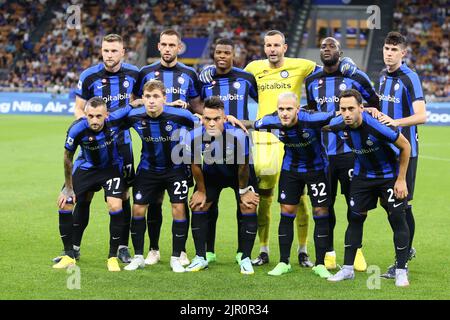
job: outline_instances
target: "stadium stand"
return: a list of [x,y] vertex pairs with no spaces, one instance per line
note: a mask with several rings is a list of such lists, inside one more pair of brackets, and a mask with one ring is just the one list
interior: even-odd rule
[[[295,14],[294,7],[299,4],[293,0],[168,0],[132,1],[122,2],[115,0],[76,0],[49,5],[47,0],[33,1],[4,1],[0,3],[0,69],[5,70],[0,78],[0,90],[66,92],[75,86],[79,75],[82,70],[101,60],[100,49],[102,36],[109,33],[117,33],[123,35],[127,49],[127,62],[139,65],[140,57],[145,50],[146,38],[149,34],[157,34],[167,28],[174,28],[182,32],[182,37],[208,37],[212,40],[219,37],[232,38],[236,45],[236,66],[243,67],[250,61],[264,57],[261,42],[262,35],[269,29],[279,29],[287,34]],[[407,63],[415,67],[421,76],[427,101],[449,99],[448,58],[449,38],[448,33],[450,21],[446,0],[439,0],[432,2],[424,0],[408,0],[397,3],[394,14],[394,29],[406,34],[410,43],[408,50]],[[81,5],[81,30],[68,28],[66,9],[71,4]],[[40,30],[41,36],[36,39],[36,30]]]
[[450,20],[449,9],[447,0],[439,0],[431,2],[424,0],[409,0],[398,2],[394,15],[394,29],[407,36],[409,44],[407,57],[406,61],[410,66],[414,66],[420,76],[427,101],[434,101],[448,99],[450,96],[449,75],[449,34]]
[[[137,64],[139,53],[145,44],[146,35],[158,33],[166,28],[175,28],[182,32],[183,37],[209,37],[213,39],[220,37],[232,38],[236,44],[236,66],[243,67],[250,61],[263,57],[261,38],[267,29],[277,29],[287,31],[294,12],[292,8],[293,0],[203,0],[199,1],[183,0],[174,0],[128,1],[124,3],[114,0],[91,1],[84,0],[71,2],[81,5],[81,30],[67,28],[66,11],[70,3],[60,3],[55,7],[48,7],[52,12],[50,19],[36,23],[45,12],[45,1],[41,1],[38,11],[28,1],[20,1],[16,4],[12,4],[8,1],[0,7],[2,11],[20,12],[21,11],[36,12],[36,18],[28,19],[21,30],[28,33],[35,28],[45,28],[43,35],[33,43],[16,44],[15,47],[26,47],[25,52],[13,61],[14,52],[8,52],[14,49],[10,42],[3,43],[3,39],[16,38],[25,39],[23,34],[14,36],[15,29],[8,27],[0,29],[2,34],[0,52],[6,52],[2,57],[2,66],[10,68],[7,78],[0,81],[0,90],[14,90],[64,92],[75,86],[80,72],[92,64],[99,62],[101,58],[100,52],[101,40],[106,33],[117,33],[123,35],[127,50],[126,62]],[[7,25],[19,25],[13,20],[8,20]],[[6,23],[2,13],[0,27]],[[16,14],[18,20],[22,19],[20,14]],[[184,14],[173,14],[177,12]]]

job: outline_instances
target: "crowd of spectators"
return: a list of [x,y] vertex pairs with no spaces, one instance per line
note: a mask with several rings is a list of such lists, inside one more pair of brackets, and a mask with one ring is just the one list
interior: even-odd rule
[[[108,33],[116,33],[123,36],[127,51],[126,62],[138,64],[139,54],[146,51],[142,49],[147,35],[156,34],[167,28],[177,29],[185,37],[207,37],[211,40],[221,37],[231,38],[235,42],[236,48],[235,66],[243,67],[250,61],[263,57],[262,36],[268,29],[278,29],[287,33],[295,11],[294,0],[167,0],[130,1],[104,0],[99,1],[87,0],[73,0],[69,2],[61,2],[46,9],[52,11],[52,18],[44,23],[49,23],[43,36],[32,44],[29,40],[32,31],[46,26],[37,25],[45,9],[46,0],[37,1],[16,1],[12,4],[0,5],[2,12],[12,12],[13,19],[8,16],[0,18],[0,29],[3,25],[12,26],[1,30],[2,37],[16,39],[15,48],[23,53],[14,60],[15,52],[8,55],[2,55],[2,68],[10,68],[7,78],[0,81],[0,88],[16,89],[21,88],[55,92],[66,91],[75,86],[82,70],[101,61],[101,38]],[[74,24],[77,20],[70,17],[67,10],[70,5],[80,6],[79,29]],[[12,51],[11,44],[1,42],[0,50]],[[18,34],[12,35],[16,29],[20,30]],[[206,52],[206,61],[211,57]],[[27,12],[33,12],[32,18]],[[21,10],[27,14],[20,14]]]
[[421,78],[425,96],[427,101],[444,100],[450,98],[449,72],[449,40],[450,18],[448,0],[437,0],[433,1],[423,0],[407,0],[398,2],[394,15],[394,29],[407,36],[408,42],[408,51],[406,59],[406,63],[410,66],[415,68]]

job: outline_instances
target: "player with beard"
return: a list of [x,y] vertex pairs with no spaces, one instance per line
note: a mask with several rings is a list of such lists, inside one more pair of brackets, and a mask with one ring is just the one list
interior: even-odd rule
[[[127,106],[137,91],[137,84],[139,72],[137,67],[122,61],[125,55],[125,51],[122,36],[115,34],[108,34],[103,38],[101,50],[103,62],[93,66],[82,72],[76,89],[75,114],[76,120],[85,116],[85,105],[87,100],[94,97],[100,97],[105,101],[107,108],[110,113]],[[123,193],[123,211],[126,227],[122,236],[118,254],[119,259],[125,263],[129,263],[131,259],[128,248],[129,236],[129,228],[131,217],[131,211],[129,191],[128,190],[132,183],[135,176],[131,137],[129,130],[124,130],[119,133],[118,142],[119,152],[123,160],[123,173],[126,185],[126,192]],[[79,260],[81,242],[84,231],[88,224],[89,220],[91,202],[94,192],[88,192],[85,196],[76,203],[73,213],[73,221],[74,225],[73,240],[75,258]],[[62,257],[57,257],[52,260],[57,263]]]
[[[150,65],[142,67],[139,73],[139,88],[138,97],[142,95],[143,86],[150,80],[158,80],[164,83],[166,90],[166,105],[178,107],[186,108],[195,113],[202,114],[203,104],[200,95],[200,86],[197,75],[194,69],[178,61],[178,55],[182,49],[181,36],[176,30],[168,29],[161,32],[158,47],[160,54],[160,60]],[[164,195],[162,194],[158,203],[150,203],[148,209],[148,232],[150,243],[149,252],[145,260],[147,265],[152,265],[158,263],[160,259],[159,242],[162,220],[162,204]],[[184,265],[188,265],[190,262],[186,254],[186,249],[184,248],[181,254],[180,262]],[[144,104],[142,99],[137,99],[132,105]],[[190,212],[186,212],[188,221]],[[188,231],[184,234],[188,235]]]
[[[214,51],[214,61],[217,71],[211,83],[203,84],[201,88],[201,95],[203,99],[215,96],[220,98],[224,105],[224,109],[225,115],[231,115],[240,120],[249,120],[248,100],[250,96],[253,100],[258,101],[258,97],[256,81],[253,75],[239,68],[233,67],[234,49],[234,43],[229,39],[221,38],[216,40]],[[209,263],[216,261],[215,245],[216,225],[218,217],[218,212],[217,201],[214,201],[208,211],[208,226],[207,239],[206,243],[207,247],[206,256]],[[239,264],[243,253],[243,244],[242,233],[239,231],[241,226],[242,216],[239,205],[236,213],[238,224],[238,245],[236,257],[236,262]]]
[[[320,56],[323,66],[306,78],[305,85],[308,108],[317,111],[326,112],[339,111],[339,98],[340,92],[352,88],[359,91],[369,106],[373,108],[379,108],[379,99],[367,75],[359,69],[352,77],[344,76],[339,69],[339,59],[343,54],[340,44],[335,38],[327,37],[321,42],[320,51]],[[336,254],[334,250],[334,230],[336,222],[336,217],[334,209],[334,204],[336,199],[338,182],[339,181],[342,193],[345,197],[347,205],[347,219],[349,219],[351,212],[349,203],[350,199],[350,185],[354,164],[354,156],[351,150],[343,141],[338,134],[331,132],[323,132],[322,137],[323,145],[325,146],[329,162],[328,172],[329,184],[331,191],[331,203],[329,209],[329,218],[330,226],[329,247],[325,259],[325,266],[329,269],[336,269]],[[366,271],[367,264],[362,253],[361,249],[357,249],[354,267],[356,271]]]
[[[267,59],[250,62],[244,70],[254,75],[257,83],[259,99],[257,117],[260,118],[275,111],[277,107],[277,101],[279,94],[289,91],[301,97],[301,87],[306,77],[314,72],[317,66],[315,62],[306,59],[285,57],[288,45],[286,43],[284,34],[277,30],[271,30],[264,35],[264,49]],[[253,137],[255,144],[254,154],[255,168],[259,181],[260,202],[258,209],[258,231],[260,243],[260,255],[253,261],[253,265],[262,265],[269,262],[269,230],[271,218],[271,205],[273,198],[273,192],[278,180],[283,154],[283,147],[277,138],[269,133],[257,132]],[[303,267],[313,267],[307,252],[307,242],[309,219],[309,212],[306,202],[305,196],[301,196],[298,208],[298,212],[296,220],[298,241],[298,256],[299,264]],[[351,76],[357,69],[353,62],[348,58],[343,58],[340,62],[339,69],[347,76]],[[201,71],[200,78],[203,83],[211,82],[216,70],[215,66],[210,66]]]

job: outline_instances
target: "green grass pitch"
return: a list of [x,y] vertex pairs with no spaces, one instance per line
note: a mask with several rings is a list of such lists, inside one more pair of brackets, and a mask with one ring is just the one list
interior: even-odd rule
[[[221,197],[216,246],[218,262],[210,265],[209,270],[190,274],[174,274],[169,267],[171,247],[171,220],[167,198],[164,204],[164,220],[161,238],[162,263],[134,272],[109,273],[106,268],[109,217],[101,195],[96,194],[91,210],[91,218],[83,240],[80,267],[80,289],[68,289],[67,282],[71,275],[62,270],[52,270],[51,259],[61,251],[62,245],[59,238],[56,199],[63,180],[63,148],[65,133],[73,118],[52,116],[19,116],[1,115],[0,120],[0,146],[1,154],[0,177],[0,289],[0,299],[166,299],[170,300],[193,299],[270,299],[302,300],[312,299],[448,299],[450,295],[449,259],[450,195],[450,127],[420,127],[420,155],[414,206],[416,225],[415,245],[418,257],[410,263],[410,288],[398,289],[391,280],[376,281],[376,273],[357,273],[354,281],[330,283],[313,275],[312,270],[300,268],[297,263],[295,242],[292,249],[293,272],[277,278],[266,275],[275,265],[279,256],[277,236],[279,207],[275,200],[272,207],[271,244],[271,263],[257,268],[254,276],[242,276],[234,260],[236,245],[236,229],[234,197],[228,189]],[[378,208],[370,212],[365,225],[363,251],[370,267],[383,272],[393,259],[392,234],[384,212]],[[343,197],[337,203],[337,223],[335,241],[339,264],[343,263],[343,241],[346,222]],[[313,223],[310,219],[309,254],[314,257],[312,238]],[[188,256],[195,255],[191,233],[188,240]],[[135,137],[136,162],[139,158],[140,142]],[[259,245],[256,241],[253,256],[257,254]]]

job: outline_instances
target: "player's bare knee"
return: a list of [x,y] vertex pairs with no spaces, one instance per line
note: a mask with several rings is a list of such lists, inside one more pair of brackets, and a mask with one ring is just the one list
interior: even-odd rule
[[140,205],[134,204],[133,206],[132,213],[133,217],[141,217],[145,216],[146,210],[148,206],[149,205]]
[[281,212],[291,214],[296,214],[296,213],[298,209],[298,205],[295,205],[281,204]]
[[66,203],[62,209],[62,210],[67,211],[73,211],[74,205],[75,204]]
[[313,210],[313,215],[317,217],[324,216],[328,215],[329,213],[328,207],[314,207]]
[[255,213],[257,209],[257,206],[253,206],[253,204],[251,207],[247,207],[242,204],[242,203],[238,206],[240,206],[240,210],[242,214],[248,214]]
[[110,212],[116,212],[122,210],[122,200],[121,198],[107,197],[107,202],[108,208]]
[[186,218],[185,205],[185,203],[172,203],[172,213],[173,219],[179,220],[184,219]]

